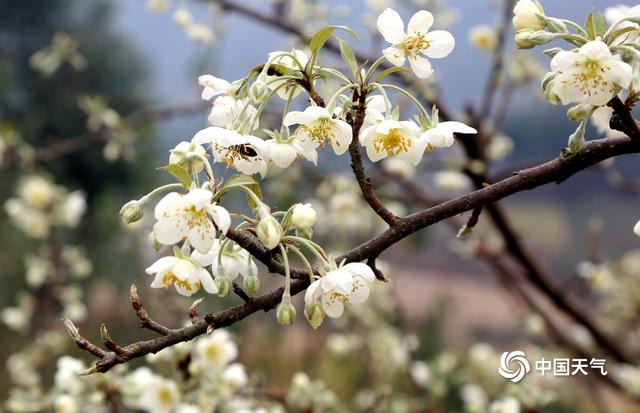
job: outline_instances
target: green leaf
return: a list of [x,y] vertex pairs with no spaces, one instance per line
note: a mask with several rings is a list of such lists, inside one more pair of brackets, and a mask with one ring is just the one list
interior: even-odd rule
[[189,173],[187,169],[180,165],[174,164],[170,164],[157,169],[163,170],[169,173],[177,179],[183,185],[188,188],[191,186],[191,178]]
[[385,77],[389,75],[394,73],[405,72],[410,72],[410,70],[404,67],[399,67],[395,66],[386,69],[381,72],[375,77],[374,82],[375,83],[377,83]]
[[331,36],[337,29],[342,30],[350,34],[355,38],[358,39],[358,37],[355,33],[350,27],[346,26],[339,26],[335,25],[333,26],[328,26],[318,31],[313,37],[310,43],[311,54],[315,54],[321,49]]
[[338,39],[341,55],[344,61],[352,74],[355,79],[358,72],[358,65],[357,60],[353,51],[347,43],[340,39]]
[[609,43],[610,43],[616,39],[630,32],[637,30],[637,28],[632,26],[633,27],[627,27],[620,29],[617,30],[610,34],[607,39],[604,39]]
[[[262,200],[262,195],[260,187],[257,181],[253,176],[243,175],[238,174],[232,176],[226,180],[224,185],[216,193],[214,197],[215,201],[219,200],[223,194],[234,188],[242,186],[249,188],[258,198],[258,199]],[[248,202],[252,209],[257,206],[255,202],[251,197],[247,196]]]
[[595,20],[594,16],[593,11],[591,11],[588,16],[585,23],[585,28],[589,38],[593,41],[596,37],[596,33]]
[[598,12],[596,13],[595,13],[593,18],[594,24],[594,32],[596,37],[602,37],[607,31],[609,26],[603,13],[599,12]]

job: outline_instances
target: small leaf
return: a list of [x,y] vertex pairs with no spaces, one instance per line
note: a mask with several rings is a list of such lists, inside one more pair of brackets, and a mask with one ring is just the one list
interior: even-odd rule
[[343,59],[353,76],[356,77],[358,72],[358,65],[357,60],[353,51],[347,43],[340,39],[338,39],[341,55]]
[[610,34],[606,40],[609,43],[613,42],[613,41],[622,36],[630,32],[637,30],[637,28],[633,26],[629,27],[627,27],[620,29],[619,29]]
[[313,37],[310,43],[311,54],[316,54],[324,45],[334,32],[337,28],[351,34],[354,38],[358,39],[358,37],[355,33],[350,27],[346,26],[337,26],[328,26],[318,31]]
[[585,28],[589,38],[593,41],[596,37],[596,32],[594,16],[593,11],[591,11],[588,16],[585,23]]
[[410,72],[410,70],[406,68],[394,66],[386,69],[381,72],[375,77],[374,82],[375,83],[377,83],[385,77],[389,75],[394,73],[405,72]]
[[605,17],[603,13],[599,12],[598,12],[594,14],[594,32],[596,37],[602,37],[607,32],[608,28],[608,24]]
[[189,173],[186,168],[180,165],[174,164],[170,164],[157,169],[163,170],[169,173],[173,176],[182,184],[186,187],[189,188],[191,184],[191,178]]

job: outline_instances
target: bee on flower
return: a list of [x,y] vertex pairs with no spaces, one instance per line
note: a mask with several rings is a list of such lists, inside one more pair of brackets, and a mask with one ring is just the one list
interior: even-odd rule
[[240,173],[247,175],[259,174],[264,177],[266,175],[269,157],[269,147],[263,139],[250,135],[243,135],[238,132],[218,127],[209,127],[198,132],[192,139],[193,143],[210,145],[216,162],[222,163],[226,163],[228,167],[236,169]]

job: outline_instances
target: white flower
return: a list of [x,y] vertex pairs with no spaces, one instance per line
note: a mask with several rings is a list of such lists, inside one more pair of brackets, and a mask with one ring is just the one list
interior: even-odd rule
[[521,413],[521,405],[519,400],[513,396],[509,396],[499,400],[493,401],[489,407],[489,413]]
[[76,413],[80,412],[78,400],[74,396],[67,394],[61,394],[56,396],[53,402],[53,411],[56,413]]
[[74,227],[78,225],[82,216],[84,215],[87,207],[85,195],[82,191],[73,191],[66,196],[55,211],[57,222],[62,225],[69,227]]
[[640,237],[640,221],[638,221],[634,227],[634,232],[636,235]]
[[515,146],[513,140],[504,134],[498,133],[491,138],[491,140],[486,147],[486,154],[487,158],[495,162],[501,161],[513,152]]
[[545,29],[545,20],[537,16],[539,14],[544,16],[544,12],[538,4],[531,0],[519,0],[514,8],[513,26],[517,32],[524,29],[530,29],[534,31]]
[[198,340],[195,345],[194,356],[194,361],[205,374],[209,369],[219,371],[231,363],[238,355],[238,350],[229,333],[225,330],[214,330],[211,334]]
[[610,121],[613,115],[613,108],[607,106],[603,106],[596,109],[591,116],[590,120],[593,125],[596,129],[598,133],[607,137],[608,138],[621,137],[626,136],[624,133],[610,128]]
[[46,209],[51,205],[56,195],[56,187],[49,180],[37,175],[32,175],[23,179],[20,184],[17,191],[18,196],[24,200],[30,206],[40,209]]
[[415,383],[421,387],[426,388],[429,386],[432,381],[432,373],[429,367],[426,362],[420,361],[414,361],[410,367],[410,375],[412,379]]
[[430,58],[444,58],[452,52],[455,46],[455,41],[451,33],[441,30],[428,32],[434,22],[433,14],[425,10],[419,11],[413,15],[408,24],[407,34],[404,30],[404,24],[398,13],[392,9],[387,9],[378,17],[377,27],[382,35],[392,46],[384,49],[383,54],[391,63],[397,66],[403,66],[406,58],[408,59],[412,69],[418,78],[426,79],[434,72],[429,60],[419,55],[422,54]]
[[472,45],[481,50],[486,51],[493,51],[497,45],[498,40],[495,28],[489,25],[479,25],[472,28],[469,32],[469,39]]
[[157,205],[155,209],[155,218],[158,222],[154,226],[154,232],[157,240],[162,244],[171,245],[187,239],[196,250],[204,253],[210,249],[216,236],[216,226],[224,235],[230,227],[231,219],[226,209],[211,202],[213,196],[212,192],[204,189],[196,188],[185,195],[175,192],[167,194]]
[[324,108],[316,106],[308,106],[303,113],[298,111],[289,112],[285,117],[283,122],[285,126],[300,125],[296,133],[300,146],[306,150],[313,150],[323,145],[325,141],[329,141],[335,153],[340,155],[346,152],[352,140],[352,130],[350,125],[345,121],[338,119],[334,119],[330,113]]
[[376,162],[386,157],[395,156],[416,166],[421,160],[427,146],[427,142],[423,139],[419,139],[420,131],[417,125],[410,121],[399,121],[388,119],[375,125],[365,128],[361,133],[360,141],[362,145],[366,147],[367,154],[371,161]]
[[465,405],[466,411],[474,412],[478,411],[479,412],[485,410],[488,400],[487,394],[483,388],[478,385],[474,384],[465,384],[460,390],[460,395]]
[[369,297],[369,288],[368,283],[375,281],[375,275],[372,269],[364,263],[349,263],[335,270],[331,271],[321,278],[313,282],[308,288],[305,294],[305,302],[308,306],[313,305],[320,300],[324,311],[330,317],[337,318],[341,316],[344,310],[344,303],[362,303]]
[[189,26],[193,23],[193,17],[187,9],[183,8],[179,8],[174,11],[173,18],[174,22],[180,27],[185,28]]
[[283,142],[273,139],[266,141],[266,143],[269,149],[270,159],[276,166],[283,169],[289,167],[299,156],[317,165],[318,154],[314,149],[306,149],[301,146],[297,138],[294,138],[288,141]]
[[436,126],[421,133],[421,139],[424,139],[427,143],[427,149],[440,148],[446,148],[451,146],[455,143],[454,136],[455,133],[470,134],[476,134],[477,130],[468,126],[463,123],[454,121],[439,122]]
[[190,296],[199,290],[201,286],[210,294],[216,294],[218,290],[210,274],[203,268],[195,262],[189,259],[172,256],[167,256],[159,259],[145,270],[147,274],[155,275],[154,279],[151,284],[151,288],[169,288],[172,284],[180,295]]
[[145,387],[137,403],[137,407],[150,413],[169,413],[173,411],[179,402],[180,398],[180,393],[178,385],[172,380],[164,378],[160,376],[155,376]]
[[83,390],[86,384],[86,382],[78,375],[87,368],[86,367],[83,361],[69,356],[63,356],[58,359],[56,366],[57,369],[54,378],[55,385],[59,390],[73,394],[80,394]]
[[407,179],[410,179],[414,177],[416,173],[416,166],[410,163],[400,159],[396,158],[388,158],[383,161],[382,166],[385,171],[389,174]]
[[307,229],[312,228],[315,223],[317,218],[317,214],[315,210],[312,205],[308,203],[304,204],[299,203],[295,205],[294,204],[291,216],[291,221],[294,227],[298,229]]
[[200,172],[203,167],[203,162],[201,158],[206,156],[206,151],[202,146],[192,142],[182,141],[175,148],[170,151],[169,164],[188,165],[192,165],[195,172]]
[[218,239],[215,239],[211,249],[204,254],[194,251],[191,257],[203,266],[211,266],[212,273],[216,276],[225,276],[234,281],[238,276],[249,277],[257,275],[257,267],[249,252],[233,242],[227,242],[222,251],[220,251],[222,244]]
[[462,173],[454,171],[440,171],[434,174],[434,185],[443,192],[455,194],[463,193],[471,189],[471,183],[468,177]]
[[[618,5],[616,6],[605,9],[605,18],[609,24],[614,24],[623,19],[634,16],[640,16],[640,5],[630,7],[626,5]],[[616,39],[613,43],[614,46],[620,45],[624,42],[631,42],[637,39],[640,33],[638,31],[640,28],[639,24],[628,21],[625,21],[617,25],[617,29],[633,28],[637,30],[628,33]]]
[[237,132],[217,127],[210,127],[200,131],[193,137],[192,142],[200,144],[210,144],[213,152],[215,161],[228,164],[226,166],[232,167],[242,174],[251,175],[259,173],[263,176],[267,173],[267,162],[269,158],[269,148],[265,141],[254,136],[248,135],[243,135]]
[[189,38],[202,44],[206,45],[210,43],[214,40],[214,34],[212,30],[208,26],[201,24],[192,24],[186,28],[186,33]]
[[223,373],[223,378],[226,384],[227,384],[233,389],[238,389],[246,385],[248,380],[245,368],[242,364],[238,363],[233,363],[226,367]]
[[[302,68],[297,64],[291,56],[285,55],[278,57],[275,56],[286,52],[280,51],[272,52],[268,54],[268,60],[274,65],[282,66],[287,69],[293,71],[299,71],[306,66],[309,59],[307,55],[304,51],[295,49],[290,52],[300,64]],[[278,76],[273,76],[267,76],[267,83],[269,88],[273,90],[274,89],[280,87],[277,93],[282,99],[288,99],[290,94],[293,93],[293,98],[305,90],[302,86],[293,84],[289,86],[279,87],[289,81],[286,79],[278,79]]]
[[588,42],[577,51],[570,52],[562,51],[555,55],[551,62],[551,70],[557,74],[554,83],[554,93],[559,97],[563,104],[568,104],[573,102],[598,106],[606,105],[620,90],[628,87],[632,79],[632,69],[630,65],[621,61],[618,56],[614,56],[607,45],[599,40]]
[[209,100],[214,97],[220,95],[228,95],[232,89],[232,84],[225,80],[214,76],[206,74],[208,75],[202,75],[198,77],[198,81],[199,85],[203,87],[202,95],[201,96],[203,100]]
[[251,129],[254,130],[258,128],[259,124],[258,119],[254,118],[257,113],[257,109],[248,103],[248,100],[244,99],[238,99],[232,96],[223,95],[216,98],[208,118],[209,123],[214,126],[224,127],[228,127],[238,120],[241,122],[242,120],[251,118],[250,125]]

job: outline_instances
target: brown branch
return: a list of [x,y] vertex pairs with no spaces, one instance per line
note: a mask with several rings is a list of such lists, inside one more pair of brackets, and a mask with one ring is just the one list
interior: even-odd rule
[[164,336],[167,336],[171,334],[172,330],[169,328],[156,322],[150,318],[143,306],[143,303],[137,292],[137,287],[135,283],[131,287],[130,294],[130,298],[132,306],[137,315],[140,320],[140,324],[141,328],[145,328],[155,332]]
[[610,123],[611,128],[622,132],[635,139],[640,139],[640,127],[634,118],[631,113],[631,106],[622,102],[619,97],[616,97],[610,101],[608,105],[614,109],[614,116],[612,116]]
[[352,127],[352,141],[349,146],[349,151],[351,159],[351,167],[365,200],[376,214],[382,218],[389,226],[393,226],[398,222],[398,218],[389,210],[386,207],[377,196],[374,191],[371,179],[367,176],[365,171],[361,153],[361,145],[359,139],[359,134],[365,119],[366,103],[366,93],[363,89],[359,91],[355,90],[353,96],[353,101],[355,112],[355,118],[350,112],[347,116],[347,121]]

